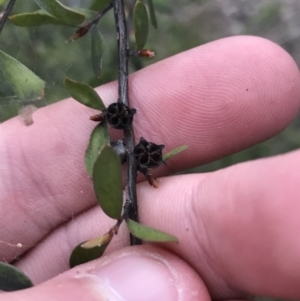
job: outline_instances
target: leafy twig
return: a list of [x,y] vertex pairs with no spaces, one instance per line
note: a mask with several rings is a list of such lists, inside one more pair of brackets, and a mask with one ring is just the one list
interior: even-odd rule
[[72,42],[84,36],[88,33],[91,28],[96,26],[100,20],[113,6],[112,2],[111,2],[102,10],[98,12],[96,17],[91,21],[87,23],[83,26],[78,29],[66,42]]
[[13,8],[16,1],[17,0],[10,0],[6,7],[5,11],[4,12],[0,21],[0,33],[1,33],[6,22]]
[[[118,54],[119,68],[118,72],[119,74],[118,89],[119,97],[118,102],[124,103],[125,105],[129,106],[128,86],[128,51],[129,47],[124,8],[123,0],[113,0],[114,13],[117,33],[118,45]],[[124,130],[124,142],[128,153],[127,156],[127,173],[126,202],[130,205],[128,214],[130,219],[138,222],[138,211],[136,189],[136,181],[137,169],[135,159],[133,152],[135,144],[134,133],[132,125],[129,128]],[[141,244],[141,240],[131,235],[130,237],[131,241],[131,245],[136,245]]]

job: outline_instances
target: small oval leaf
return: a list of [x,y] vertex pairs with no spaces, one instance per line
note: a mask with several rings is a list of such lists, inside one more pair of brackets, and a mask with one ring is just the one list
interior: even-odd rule
[[80,24],[85,21],[85,16],[82,14],[64,5],[57,0],[35,0],[35,1],[40,7],[51,15],[62,21],[66,24],[72,25],[76,25]]
[[148,4],[150,16],[150,20],[152,25],[156,30],[158,26],[157,25],[157,21],[156,17],[155,10],[153,2],[153,0],[148,0]]
[[93,88],[86,84],[81,82],[77,82],[66,77],[64,80],[64,83],[65,87],[71,96],[73,98],[82,104],[94,109],[100,110],[104,110],[106,108],[105,107],[100,97],[96,91]]
[[149,28],[149,24],[148,15],[145,5],[139,0],[135,3],[133,14],[134,23],[135,37],[138,50],[139,49],[143,49],[146,43],[148,35]]
[[71,268],[78,265],[97,259],[101,257],[109,244],[113,236],[109,233],[108,233],[104,235],[104,236],[84,242],[75,247],[72,252],[69,260],[69,264]]
[[92,66],[95,76],[100,78],[102,74],[102,64],[105,47],[104,39],[100,32],[96,26],[93,26],[91,30],[91,58]]
[[93,174],[93,178],[94,188],[99,204],[104,212],[110,217],[114,219],[119,219],[121,215],[123,200],[122,175],[122,168],[120,159],[116,152],[108,145],[104,145],[101,150],[99,155],[94,165]]
[[38,10],[38,11],[27,13],[23,13],[15,15],[10,16],[9,18],[16,26],[25,27],[37,26],[50,24],[59,25],[66,25],[64,22],[47,13],[46,11],[42,10]]
[[0,263],[0,291],[15,291],[28,288],[33,286],[33,285],[30,279],[22,272],[15,267],[7,263],[1,262]]
[[170,159],[174,156],[186,150],[190,146],[186,145],[182,145],[184,146],[181,146],[177,148],[172,150],[163,156],[163,161],[166,161]]
[[8,55],[0,50],[0,69],[3,73],[5,77],[12,87],[15,93],[18,97],[23,103],[29,102],[33,102],[37,100],[42,99],[44,95],[45,82],[24,65],[12,57]]
[[88,146],[85,155],[85,163],[86,169],[90,177],[92,178],[94,165],[98,157],[100,151],[104,144],[109,144],[110,140],[106,124],[104,123],[96,126],[91,134]]
[[154,229],[136,222],[130,219],[126,219],[126,223],[131,234],[138,238],[142,239],[143,240],[155,242],[178,242],[178,239],[174,236],[170,234]]

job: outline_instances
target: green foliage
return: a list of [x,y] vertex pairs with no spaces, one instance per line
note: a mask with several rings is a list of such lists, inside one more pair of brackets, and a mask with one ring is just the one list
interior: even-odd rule
[[39,99],[43,98],[44,94],[45,82],[29,69],[17,60],[0,50],[0,68],[7,81],[10,83],[15,93],[19,99],[25,102],[30,102]]
[[179,147],[175,149],[174,149],[163,156],[163,160],[166,161],[170,159],[175,155],[180,153],[186,150],[187,148],[188,150],[188,146],[186,145],[184,145]]
[[101,150],[99,155],[94,165],[93,174],[93,178],[94,188],[98,201],[98,202],[105,214],[114,219],[119,219],[121,215],[123,200],[122,175],[122,168],[120,159],[116,152],[108,145],[104,145]]
[[138,50],[139,49],[143,49],[146,43],[148,35],[149,29],[149,25],[148,14],[145,5],[139,0],[135,3],[133,14],[134,23],[135,37]]
[[103,10],[111,1],[112,0],[93,0],[91,6],[90,4],[90,9],[92,10],[99,11]]
[[1,262],[0,263],[0,291],[15,291],[27,288],[34,286],[33,285],[30,279],[22,272],[15,267],[7,263]]
[[50,24],[61,25],[65,25],[65,22],[62,20],[60,20],[49,14],[46,11],[42,10],[32,12],[28,13],[23,13],[11,16],[9,18],[16,26],[25,27],[37,26]]
[[[96,17],[97,13],[97,11],[83,8],[76,8],[76,11],[84,15],[86,19],[94,19]],[[84,21],[87,22],[87,20]]]
[[129,229],[130,233],[136,237],[146,241],[159,242],[178,242],[178,239],[174,236],[169,234],[138,223],[130,219],[127,219],[126,221],[128,229]]
[[[10,16],[9,18],[14,24],[14,25],[22,27],[28,27],[46,25],[52,24],[53,25],[57,25],[70,26],[62,19],[58,19],[47,12],[45,10],[41,9],[36,11],[18,14]],[[95,17],[96,13],[95,11],[84,9],[77,9],[78,12],[84,15],[87,19],[91,19]]]
[[105,47],[104,39],[100,32],[96,26],[93,26],[91,30],[91,56],[92,66],[94,73],[96,77],[101,77],[102,75],[102,64]]
[[[87,50],[88,36],[81,38],[73,44],[65,44],[65,41],[74,33],[74,29],[63,25],[59,27],[51,25],[26,28],[17,28],[9,22],[2,33],[3,42],[1,46],[3,50],[19,60],[24,64],[34,71],[47,82],[44,102],[38,102],[38,106],[43,106],[67,97],[67,93],[63,86],[63,78],[67,76],[77,81],[83,81],[94,87],[115,80],[118,75],[114,18],[113,14],[110,12],[100,20],[100,30],[105,39],[105,59],[103,60],[102,77],[98,79],[94,74],[93,69],[89,67],[91,59],[91,54]],[[147,45],[156,52],[156,57],[149,60],[141,60],[138,58],[132,58],[130,64],[131,71],[135,70],[153,63],[173,54],[191,47],[195,45],[199,40],[198,36],[199,28],[188,23],[180,23],[175,19],[165,14],[165,8],[173,5],[160,0],[155,0],[155,8],[164,25],[159,31],[150,31]],[[0,113],[0,122],[16,115],[18,111],[16,107],[17,105],[16,100],[8,101],[7,97],[13,94],[6,80],[0,75],[1,86],[0,99],[1,108]],[[17,1],[14,10],[15,15],[29,11],[34,11],[38,9],[34,1],[30,0]],[[93,8],[90,3],[99,4],[104,3],[102,8],[106,6],[108,0],[97,0],[93,1],[81,1],[82,6]],[[165,39],[171,47],[165,47]],[[81,12],[84,10],[76,7],[76,11]],[[198,28],[197,30],[191,30],[191,28]],[[133,63],[138,59],[138,64]],[[164,9],[160,9],[162,5]],[[83,13],[87,16],[87,12]],[[185,32],[184,36],[181,35]]]
[[98,155],[101,149],[105,144],[109,144],[110,140],[106,124],[104,123],[96,126],[92,133],[90,137],[89,143],[85,154],[85,163],[86,169],[90,177],[92,178],[94,165],[98,157]]
[[100,111],[105,109],[105,107],[100,97],[96,91],[91,87],[85,83],[77,82],[66,77],[64,80],[64,83],[65,87],[71,96],[72,97],[79,102],[84,105],[94,109],[100,110]]
[[104,236],[84,242],[75,247],[72,252],[69,261],[69,265],[72,269],[75,266],[94,260],[101,257],[109,244],[113,236],[112,234],[108,233],[104,235]]
[[53,16],[67,24],[72,25],[76,25],[80,24],[85,21],[85,16],[82,14],[64,5],[57,0],[35,0],[36,3],[44,10]]

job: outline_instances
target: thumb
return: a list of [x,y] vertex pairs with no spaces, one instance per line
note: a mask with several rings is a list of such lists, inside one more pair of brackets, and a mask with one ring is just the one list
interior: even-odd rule
[[32,288],[15,292],[1,294],[1,300],[6,301],[26,300],[35,301],[65,300],[80,301],[84,300],[93,301],[102,301],[106,300],[117,301],[151,301],[155,300],[174,301],[190,301],[197,300],[208,301],[210,298],[206,288],[198,275],[189,265],[179,258],[172,254],[161,249],[150,246],[127,247],[126,248],[102,258],[74,268],[44,283]]

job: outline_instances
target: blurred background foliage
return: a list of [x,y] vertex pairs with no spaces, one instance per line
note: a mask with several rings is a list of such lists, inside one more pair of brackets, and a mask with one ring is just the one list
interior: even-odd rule
[[[261,36],[269,39],[277,43],[287,50],[300,65],[300,9],[299,0],[154,0],[159,27],[157,30],[151,28],[147,46],[156,52],[156,58],[141,62],[137,59],[131,63],[131,71],[137,70],[146,65],[199,45],[224,37],[243,34]],[[38,27],[26,28],[17,27],[8,22],[1,36],[1,49],[22,62],[47,82],[45,100],[37,105],[41,106],[46,105],[68,96],[63,86],[63,77],[67,76],[79,81],[85,81],[94,87],[117,78],[117,60],[113,16],[110,12],[100,22],[100,29],[106,41],[106,50],[103,65],[103,76],[100,80],[93,75],[90,60],[90,36],[88,35],[75,42],[66,44],[65,41],[76,31],[68,27],[48,25]],[[254,147],[209,164],[186,171],[187,172],[202,172],[214,170],[243,161],[279,154],[298,148],[300,144],[300,120],[298,116],[288,128],[275,137]],[[21,104],[14,96],[10,86],[0,73],[0,123],[16,115]],[[17,1],[13,14],[31,11],[38,9],[37,5],[31,0]],[[63,0],[64,4],[74,7],[82,7],[89,8],[97,6],[97,0]]]

